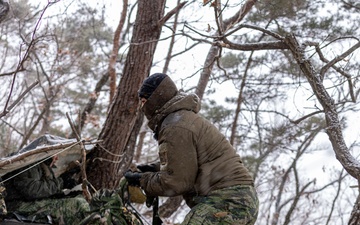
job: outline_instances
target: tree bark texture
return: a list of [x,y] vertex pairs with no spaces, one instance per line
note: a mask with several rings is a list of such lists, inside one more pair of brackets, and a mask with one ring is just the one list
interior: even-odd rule
[[352,210],[351,215],[349,220],[348,225],[356,225],[360,224],[360,195],[358,195],[358,196]]
[[153,57],[161,31],[161,25],[159,22],[164,14],[165,0],[155,0],[151,1],[145,0],[139,0],[137,14],[133,30],[132,38],[121,79],[116,93],[109,109],[109,113],[99,137],[103,142],[96,147],[89,161],[88,170],[88,177],[91,184],[96,188],[113,188],[122,177],[120,172],[121,162],[133,130],[139,110],[139,101],[137,93],[143,81],[149,74],[152,63]]

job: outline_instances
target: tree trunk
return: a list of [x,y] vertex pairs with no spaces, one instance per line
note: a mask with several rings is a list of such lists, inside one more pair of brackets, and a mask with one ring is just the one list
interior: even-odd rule
[[144,0],[138,0],[138,9],[131,42],[121,79],[116,93],[109,110],[109,113],[99,137],[103,142],[95,148],[90,158],[88,167],[88,177],[91,184],[96,188],[113,188],[123,176],[120,172],[120,163],[127,146],[129,145],[129,140],[134,127],[139,109],[139,102],[137,93],[143,81],[149,74],[152,63],[153,57],[161,31],[161,23],[158,22],[163,16],[164,12],[165,0],[156,0],[152,1]]

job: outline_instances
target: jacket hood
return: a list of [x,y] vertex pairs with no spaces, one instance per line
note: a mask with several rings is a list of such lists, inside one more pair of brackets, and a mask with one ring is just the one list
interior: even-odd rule
[[158,110],[162,108],[165,104],[177,94],[178,90],[175,84],[170,78],[170,77],[166,76],[157,87],[153,92],[144,105],[143,104],[142,110],[149,121],[156,114]]
[[192,111],[196,113],[200,112],[201,106],[199,97],[195,94],[187,94],[181,91],[179,91],[176,95],[167,102],[158,110],[156,112],[149,120],[148,126],[156,133],[157,130],[161,123],[165,118],[168,115],[179,110],[185,110]]

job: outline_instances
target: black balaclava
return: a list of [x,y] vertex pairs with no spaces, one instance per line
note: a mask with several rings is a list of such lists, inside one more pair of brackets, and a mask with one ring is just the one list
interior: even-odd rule
[[177,94],[178,90],[174,82],[165,74],[159,73],[155,73],[148,77],[143,83],[138,93],[140,98],[144,98],[148,100],[144,105],[142,109],[146,117],[150,120],[154,115],[158,109],[159,109],[167,102]]

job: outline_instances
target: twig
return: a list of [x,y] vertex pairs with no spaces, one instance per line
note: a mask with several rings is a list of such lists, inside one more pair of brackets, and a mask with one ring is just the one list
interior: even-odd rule
[[[49,1],[48,3],[42,11],[38,20],[32,33],[31,40],[23,56],[22,57],[20,56],[19,62],[15,71],[14,72],[12,81],[10,86],[10,90],[4,107],[3,111],[0,115],[0,118],[7,114],[11,109],[8,109],[8,107],[11,97],[13,93],[14,88],[17,75],[17,71],[18,72],[21,70],[23,70],[23,65],[25,61],[26,61],[33,46],[35,45],[36,41],[35,36],[36,32],[38,29],[41,21],[48,7],[57,2],[57,0],[56,0],[53,2]],[[21,97],[16,100],[20,101]],[[18,54],[21,54],[21,46],[20,49],[20,53]]]
[[77,140],[80,144],[80,145],[82,152],[82,161],[80,165],[81,173],[83,181],[82,184],[82,188],[85,199],[89,202],[91,201],[92,197],[88,189],[88,184],[86,172],[86,151],[83,142],[74,125],[68,113],[66,113],[67,118],[70,125],[74,134],[75,134]]
[[[340,74],[344,76],[347,80],[349,88],[349,91],[352,102],[356,103],[356,96],[354,92],[354,87],[351,79],[351,75],[347,73],[342,69],[334,65],[330,66]],[[325,63],[329,64],[329,60],[326,59],[321,50],[318,43],[309,43],[306,45],[311,46],[315,46],[316,52],[318,53],[320,60],[324,62]],[[321,71],[324,72],[324,73],[320,73],[321,79],[323,80],[325,76],[325,73],[327,71]]]
[[0,119],[1,121],[11,128],[17,133],[21,136],[24,137],[24,134],[15,127],[6,121],[2,119]]
[[280,40],[280,41],[284,40],[284,37],[281,36],[274,32],[272,32],[266,29],[260,27],[247,24],[241,24],[235,28],[231,31],[225,34],[224,33],[224,37],[227,37],[231,35],[239,30],[243,28],[254,29],[252,30],[257,30],[263,33],[273,37],[276,39]]
[[9,107],[7,107],[7,104],[4,108],[4,111],[0,114],[0,118],[4,116],[9,112],[22,100],[25,95],[29,92],[38,84],[39,84],[39,81],[36,81],[28,87]]
[[0,74],[0,77],[13,75],[16,71],[17,72],[25,71],[25,69],[24,68],[20,68],[19,70],[8,72]]
[[160,27],[169,19],[181,9],[187,2],[186,0],[185,2],[183,2],[178,5],[173,9],[170,11],[163,17],[159,20],[158,25]]
[[342,54],[334,58],[334,59],[330,61],[321,69],[320,74],[323,75],[324,75],[327,70],[331,67],[338,62],[342,60],[346,57],[352,53],[357,49],[360,48],[360,40],[359,42],[346,51]]

